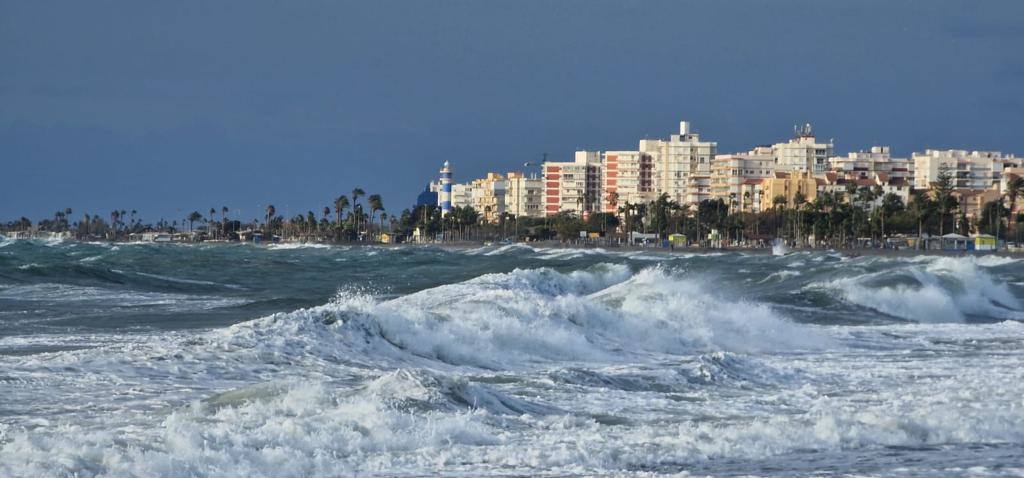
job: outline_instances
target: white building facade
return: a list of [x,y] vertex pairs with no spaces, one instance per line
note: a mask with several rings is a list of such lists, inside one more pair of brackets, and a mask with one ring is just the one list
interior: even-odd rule
[[812,126],[808,123],[801,127],[794,128],[797,136],[786,143],[778,143],[772,146],[776,171],[788,172],[797,171],[819,174],[825,172],[829,167],[828,159],[833,156],[834,146],[832,142],[826,143],[819,143],[813,133]]
[[1021,166],[1021,159],[1011,155],[1005,155],[997,151],[935,150],[926,150],[924,153],[913,153],[914,173],[914,187],[924,189],[929,188],[931,184],[938,180],[939,175],[945,168],[955,179],[955,186],[959,189],[990,189],[999,186],[1005,169]]
[[517,217],[543,217],[544,213],[543,207],[544,199],[544,184],[541,178],[527,178],[522,172],[509,172],[507,175],[505,191],[505,211]]

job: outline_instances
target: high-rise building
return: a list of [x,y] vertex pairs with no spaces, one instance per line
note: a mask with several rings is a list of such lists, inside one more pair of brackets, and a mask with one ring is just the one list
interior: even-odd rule
[[804,171],[819,174],[827,170],[828,166],[828,158],[833,157],[834,147],[833,142],[825,143],[819,143],[814,136],[812,125],[808,123],[800,127],[794,127],[796,137],[785,143],[779,143],[772,146],[776,171]]
[[608,151],[603,154],[600,207],[601,212],[615,213],[619,207],[627,203],[634,204],[650,202],[654,199],[653,174],[653,164],[651,156],[637,151]]
[[698,133],[692,132],[690,122],[680,121],[679,134],[671,134],[668,140],[640,140],[639,152],[651,158],[652,191],[658,196],[668,194],[670,199],[682,204],[695,204],[710,197],[710,188],[711,162],[717,153],[717,143],[712,141],[703,141]]
[[573,162],[545,162],[542,166],[545,190],[544,197],[544,213],[549,216],[564,212],[572,213],[582,217],[594,210],[600,197],[601,161],[601,156],[599,152],[589,151],[577,151]]
[[543,217],[544,184],[542,179],[534,177],[529,179],[522,172],[509,172],[506,179],[505,200],[505,211],[517,217]]

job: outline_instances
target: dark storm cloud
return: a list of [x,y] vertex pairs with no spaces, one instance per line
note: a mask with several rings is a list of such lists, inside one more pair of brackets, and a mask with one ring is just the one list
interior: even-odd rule
[[0,190],[0,220],[22,214],[43,216],[58,208],[73,207],[79,212],[137,208],[150,219],[226,205],[246,212],[271,201],[284,213],[317,208],[356,185],[384,195],[389,212],[407,206],[444,159],[453,160],[457,180],[514,168],[547,152],[556,158],[568,157],[575,148],[634,149],[638,138],[666,136],[684,118],[727,152],[787,138],[794,123],[812,120],[823,137],[834,137],[841,150],[860,149],[880,141],[904,155],[927,146],[992,148],[1024,153],[1020,134],[1021,60],[1024,2],[822,2],[816,1],[674,2],[45,2],[0,2],[0,165],[6,180]]

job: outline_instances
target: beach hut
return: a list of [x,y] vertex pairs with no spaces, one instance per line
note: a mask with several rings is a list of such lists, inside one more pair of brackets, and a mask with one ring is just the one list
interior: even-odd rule
[[678,233],[669,235],[669,240],[672,247],[685,247],[687,243],[686,236],[683,234],[679,234]]
[[942,236],[942,249],[947,250],[967,250],[968,244],[970,238],[956,233],[950,233]]
[[971,237],[974,241],[974,250],[979,251],[995,251],[997,244],[996,237],[991,235],[985,234],[980,234]]

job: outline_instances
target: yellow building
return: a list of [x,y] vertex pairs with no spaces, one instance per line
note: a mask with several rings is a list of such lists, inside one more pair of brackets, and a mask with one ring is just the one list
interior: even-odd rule
[[486,177],[472,181],[472,206],[479,213],[482,220],[491,223],[496,223],[507,208],[505,199],[507,182],[501,173],[488,172]]
[[763,182],[763,202],[762,207],[766,209],[773,206],[776,196],[785,198],[787,207],[792,208],[795,204],[795,198],[798,193],[802,194],[805,202],[811,202],[816,198],[818,181],[810,172],[800,171],[793,172],[776,172]]

